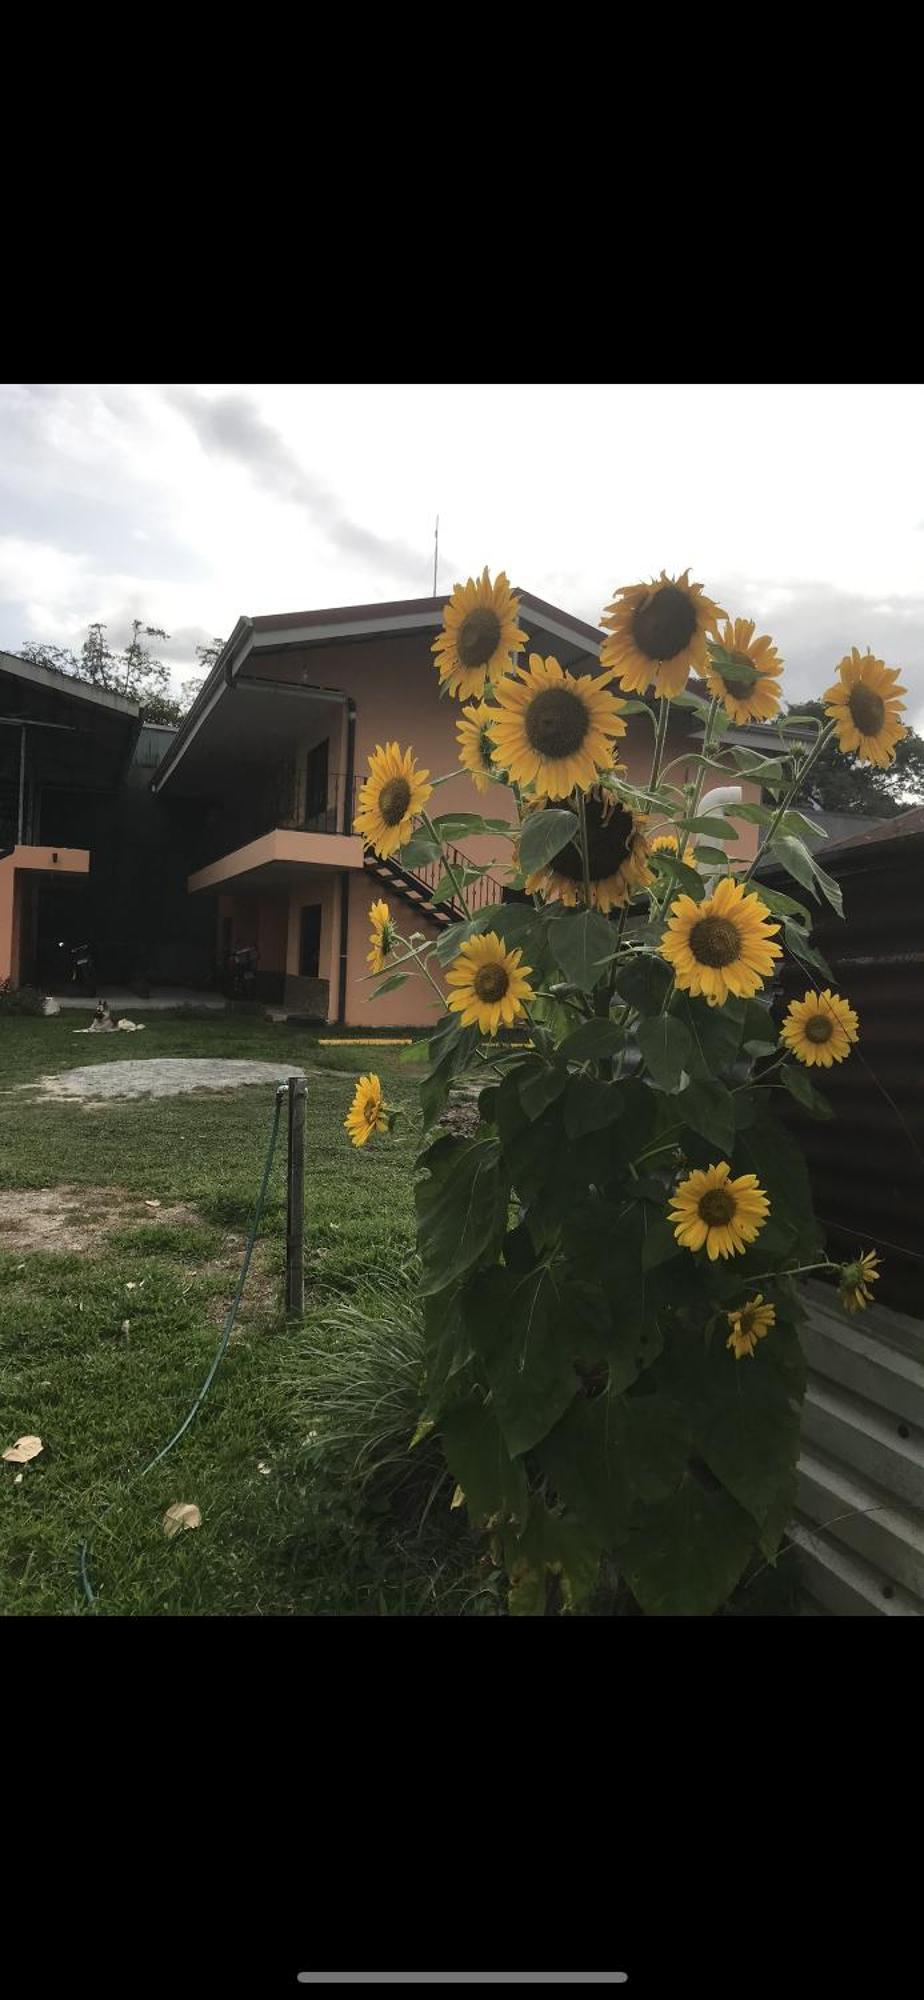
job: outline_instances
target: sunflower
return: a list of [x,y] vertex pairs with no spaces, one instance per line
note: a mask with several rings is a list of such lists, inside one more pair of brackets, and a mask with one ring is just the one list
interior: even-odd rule
[[747,1245],[753,1242],[766,1220],[770,1205],[754,1174],[745,1174],[732,1181],[728,1162],[722,1162],[705,1170],[696,1170],[680,1183],[674,1194],[669,1218],[678,1243],[694,1252],[705,1247],[710,1260],[744,1252]]
[[514,784],[535,785],[553,799],[564,798],[577,786],[585,790],[594,784],[598,770],[612,769],[614,740],[626,733],[620,703],[596,678],[566,674],[556,659],[530,654],[529,667],[507,677],[495,691],[498,705],[491,728],[498,759]]
[[395,741],[383,747],[379,744],[368,760],[370,775],[361,788],[359,806],[354,819],[354,828],[379,855],[388,857],[410,838],[414,816],[422,809],[433,789],[427,782],[429,771],[416,769],[412,749],[402,752]]
[[856,1260],[841,1266],[837,1293],[841,1304],[848,1313],[856,1313],[872,1302],[872,1292],[867,1288],[878,1281],[880,1274],[878,1267],[878,1252],[858,1253]]
[[769,910],[756,894],[747,892],[745,886],[728,877],[719,881],[712,895],[698,903],[684,893],[670,905],[668,923],[659,949],[673,967],[678,989],[705,997],[710,1006],[722,1005],[730,995],[746,998],[754,996],[772,972],[774,959],[781,956],[781,948],[771,935],[779,930],[779,923],[769,922]]
[[897,670],[888,668],[868,651],[863,657],[854,649],[838,665],[839,680],[823,694],[827,714],[836,723],[839,748],[846,753],[856,753],[861,761],[884,769],[893,762],[895,746],[908,732],[898,719],[905,707],[899,697],[907,691],[899,682]]
[[727,1348],[733,1349],[737,1361],[746,1355],[753,1358],[758,1340],[766,1336],[776,1321],[775,1307],[763,1304],[763,1295],[759,1294],[744,1305],[728,1312],[726,1316],[731,1330],[726,1344]]
[[386,902],[382,900],[373,903],[369,912],[369,918],[372,928],[370,935],[371,949],[367,955],[367,962],[373,974],[381,974],[386,968],[386,963],[392,955],[398,934],[397,929]]
[[[784,668],[772,640],[765,635],[754,638],[754,621],[740,619],[726,623],[720,635],[719,649],[708,645],[708,662],[703,671],[710,694],[722,702],[726,712],[735,724],[770,720],[778,713],[780,706],[780,687],[778,677]],[[732,661],[735,671],[726,677],[722,652]]]
[[471,776],[477,791],[484,792],[490,782],[497,782],[499,775],[493,764],[494,745],[488,725],[497,712],[483,701],[463,709],[456,724],[460,761]]
[[511,656],[526,643],[527,635],[518,628],[519,600],[512,594],[506,575],[501,571],[492,586],[486,566],[480,580],[469,578],[465,585],[456,584],[444,611],[443,628],[432,647],[439,670],[441,689],[464,700],[483,695],[486,680],[507,673]]
[[[586,794],[586,811],[591,905],[607,915],[613,907],[623,907],[635,889],[646,886],[653,878],[647,864],[648,847],[644,836],[644,816],[635,814],[598,786]],[[526,877],[525,888],[528,895],[539,892],[570,907],[584,902],[584,868],[580,844],[572,840],[543,868]]]
[[534,998],[525,976],[532,968],[520,964],[521,948],[508,952],[503,940],[493,931],[468,938],[447,974],[447,984],[455,988],[448,1000],[449,1009],[462,1013],[462,1026],[476,1025],[481,1033],[493,1037],[501,1025],[508,1026],[524,1011],[523,1004]]
[[673,833],[666,833],[652,838],[648,844],[651,854],[662,852],[674,855],[685,864],[692,867],[696,867],[696,850],[692,842],[686,842],[681,852],[679,836]]
[[829,989],[819,992],[808,990],[802,1001],[793,1001],[788,1008],[780,1033],[780,1040],[800,1062],[808,1066],[821,1065],[828,1067],[845,1059],[858,1039],[858,1016],[849,1003]]
[[703,672],[707,664],[706,637],[727,614],[704,595],[701,584],[689,584],[689,569],[677,578],[668,578],[663,570],[659,579],[621,588],[600,621],[612,631],[600,650],[600,664],[611,668],[625,689],[644,693],[652,684],[658,697],[670,698],[682,692],[691,669]]
[[383,1094],[379,1077],[373,1073],[359,1078],[350,1110],[343,1126],[350,1134],[352,1144],[357,1147],[363,1146],[373,1134],[388,1130],[388,1123],[384,1113]]

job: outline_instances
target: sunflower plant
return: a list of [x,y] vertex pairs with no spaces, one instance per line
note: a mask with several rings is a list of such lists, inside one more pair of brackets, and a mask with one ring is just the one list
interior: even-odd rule
[[[844,1308],[862,1310],[878,1275],[877,1252],[861,1246],[848,1266],[825,1257],[801,1150],[777,1112],[784,1093],[817,1118],[832,1114],[811,1076],[851,1057],[860,1024],[812,939],[811,903],[823,898],[841,913],[840,889],[818,860],[819,833],[795,804],[814,759],[835,736],[845,755],[887,764],[903,732],[898,672],[853,649],[824,696],[828,723],[781,715],[782,661],[771,639],[720,608],[686,572],[620,588],[605,613],[599,672],[575,673],[525,647],[515,592],[488,573],[454,589],[434,651],[442,692],[460,702],[459,753],[476,789],[506,783],[513,798],[508,819],[431,813],[435,780],[394,742],[372,756],[355,825],[377,852],[444,868],[436,889],[456,917],[438,938],[404,934],[385,903],[372,905],[369,960],[375,993],[421,976],[441,1009],[420,1094],[424,1135],[416,1197],[426,1336],[426,1391],[417,1438],[438,1434],[456,1490],[506,1578],[511,1612],[578,1608],[593,1595],[605,1557],[646,1613],[714,1613],[728,1598],[754,1557],[773,1560],[793,1508],[804,1373],[798,1279],[809,1270],[836,1269]],[[458,841],[489,832],[510,842],[510,899],[471,911],[466,892],[485,870],[459,861]],[[742,822],[763,828],[762,855],[776,857],[809,901],[766,888],[734,854]],[[360,1079],[347,1127],[356,1146],[387,1130],[393,1115],[373,1076]],[[652,760],[645,784],[631,783],[618,755],[633,713],[652,724]],[[438,1124],[455,1081],[479,1079],[477,1131],[461,1137]],[[668,758],[671,705],[691,711],[703,737],[698,755]],[[785,955],[805,971],[807,992],[777,1020],[772,985]],[[751,747],[739,732],[753,720],[776,733],[772,749]],[[721,813],[700,806],[707,780],[727,787]],[[742,802],[740,779],[760,785],[762,803]]]

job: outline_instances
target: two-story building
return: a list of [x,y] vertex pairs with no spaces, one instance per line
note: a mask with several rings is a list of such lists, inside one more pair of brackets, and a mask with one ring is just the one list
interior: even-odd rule
[[[402,927],[434,936],[452,914],[433,902],[433,870],[414,873],[372,854],[352,828],[357,797],[376,744],[410,745],[432,777],[457,772],[434,796],[433,810],[511,817],[511,793],[492,784],[480,798],[460,766],[456,737],[460,703],[441,695],[431,647],[442,622],[445,596],[240,619],[152,779],[158,799],[184,803],[190,839],[188,893],[213,902],[216,964],[238,947],[256,947],[259,995],[333,1023],[365,1027],[428,1024],[435,1004],[423,982],[414,982],[373,1001],[367,966],[370,902],[384,899]],[[584,674],[597,670],[603,631],[524,591],[519,591],[519,623],[528,635],[525,651],[555,656],[564,668]],[[509,842],[484,836],[464,841],[465,856],[493,870],[475,890],[475,901],[499,901],[509,889]],[[702,734],[692,711],[674,709],[667,754],[681,783]],[[651,765],[652,733],[645,716],[633,716],[619,750],[632,780],[643,783]],[[742,825],[735,860],[748,860],[755,850],[757,828]],[[746,799],[760,796],[753,786],[743,786]]]

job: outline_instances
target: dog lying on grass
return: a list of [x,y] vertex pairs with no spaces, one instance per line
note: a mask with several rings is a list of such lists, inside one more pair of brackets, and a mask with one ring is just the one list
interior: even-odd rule
[[80,1034],[121,1031],[126,1032],[137,1032],[143,1030],[144,1024],[134,1023],[126,1017],[120,1017],[117,1021],[113,1019],[106,999],[100,999],[93,1020],[88,1028],[75,1030],[72,1032]]

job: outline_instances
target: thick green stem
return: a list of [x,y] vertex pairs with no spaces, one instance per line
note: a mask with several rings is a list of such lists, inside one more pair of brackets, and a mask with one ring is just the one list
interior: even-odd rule
[[792,782],[778,807],[767,831],[765,839],[758,849],[742,879],[748,881],[764,852],[768,850],[784,815],[801,789],[808,773],[823,747],[831,740],[837,725],[833,721],[819,733],[811,750],[796,771]]
[[652,765],[648,789],[653,793],[657,788],[662,766],[666,743],[671,703],[669,699],[661,699]]
[[696,818],[705,781],[706,771],[705,766],[711,749],[715,720],[720,707],[720,701],[716,697],[711,702],[704,733],[703,746],[701,754],[703,761],[697,774],[692,793],[689,812],[686,816],[691,819]]
[[585,906],[589,911],[591,905],[591,886],[589,848],[585,797],[583,791],[579,789],[577,795],[578,816],[579,820]]

